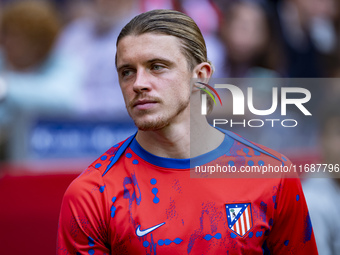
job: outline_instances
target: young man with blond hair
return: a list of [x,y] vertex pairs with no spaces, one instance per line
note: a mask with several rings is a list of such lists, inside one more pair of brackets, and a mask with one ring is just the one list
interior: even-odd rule
[[191,178],[192,164],[204,165],[214,161],[239,168],[243,165],[268,164],[279,166],[290,163],[281,154],[250,142],[230,132],[216,129],[209,125],[205,117],[200,112],[200,86],[208,81],[212,74],[212,67],[208,60],[204,40],[195,22],[189,17],[179,12],[168,10],[154,10],[137,16],[123,28],[117,40],[116,64],[121,88],[128,112],[138,128],[137,133],[111,148],[85,170],[70,186],[66,192],[62,206],[58,234],[58,254],[286,254],[317,254],[313,232],[299,179],[288,178],[257,179],[247,178]]

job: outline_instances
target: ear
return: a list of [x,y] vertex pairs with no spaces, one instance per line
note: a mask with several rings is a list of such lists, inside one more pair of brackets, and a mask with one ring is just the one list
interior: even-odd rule
[[193,71],[193,78],[197,78],[200,81],[206,83],[208,83],[209,80],[212,75],[213,71],[213,69],[211,65],[207,62],[202,62],[195,67]]
[[[212,65],[207,62],[202,62],[195,67],[193,71],[193,76],[194,80],[200,82],[205,83],[209,83],[209,80],[212,75],[213,71]],[[199,90],[197,89],[193,88],[195,89],[193,90]]]

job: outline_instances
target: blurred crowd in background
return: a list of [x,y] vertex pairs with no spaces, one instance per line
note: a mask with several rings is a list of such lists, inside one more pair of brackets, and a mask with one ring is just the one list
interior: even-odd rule
[[[0,9],[0,160],[7,161],[61,157],[74,157],[91,156],[104,150],[134,131],[133,125],[127,114],[119,86],[115,66],[116,38],[121,29],[133,16],[148,10],[162,8],[175,9],[188,14],[197,22],[206,40],[208,51],[208,57],[215,66],[214,78],[335,78],[340,76],[340,17],[339,0],[199,0],[71,0],[67,1],[61,0],[8,0],[1,2]],[[318,110],[323,99],[327,98],[327,102],[339,100],[340,86],[335,82],[328,82],[323,89],[310,87],[315,103],[313,121],[307,121],[302,133],[312,138],[304,144],[313,148],[317,139],[310,136],[317,136],[319,119]],[[269,141],[264,140],[266,145],[275,149],[285,149],[285,145],[273,144]],[[279,137],[281,131],[276,131],[272,134]],[[260,138],[257,142],[263,142]]]
[[[306,121],[299,132],[271,128],[262,134],[262,141],[257,129],[253,136],[256,141],[278,150],[285,149],[286,143],[302,140],[297,146],[301,155],[310,149],[316,149],[323,162],[337,164],[340,157],[340,84],[336,78],[340,78],[340,1],[335,0],[156,0],[18,0],[1,0],[0,5],[0,161],[8,162],[39,159],[60,158],[95,157],[136,130],[128,116],[120,90],[115,65],[116,39],[121,29],[133,16],[145,11],[162,8],[179,10],[191,16],[198,24],[206,40],[209,58],[215,66],[214,78],[318,78],[324,86],[305,86],[311,90],[314,104],[312,121]],[[324,238],[324,254],[334,254],[340,250],[337,224],[331,216],[340,213],[339,185],[326,178],[322,184],[305,183],[307,198],[316,201],[314,215],[321,215],[311,220],[326,219],[321,225],[325,228],[317,234],[330,238]],[[334,200],[325,200],[319,191],[324,187],[328,187],[329,197],[334,196]],[[337,244],[327,252],[328,241]],[[315,200],[315,194],[322,196]],[[286,142],[277,145],[277,141]]]

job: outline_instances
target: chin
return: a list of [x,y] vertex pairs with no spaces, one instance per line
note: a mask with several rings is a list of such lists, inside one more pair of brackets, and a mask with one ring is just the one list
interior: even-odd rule
[[166,119],[158,118],[154,120],[137,120],[139,119],[134,120],[135,124],[138,128],[139,130],[146,131],[156,131],[161,129],[169,125],[170,122],[169,119]]

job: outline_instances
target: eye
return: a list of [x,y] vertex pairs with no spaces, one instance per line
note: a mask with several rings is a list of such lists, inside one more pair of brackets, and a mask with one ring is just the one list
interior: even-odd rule
[[164,66],[158,64],[154,64],[154,66],[153,64],[151,69],[157,71],[159,71],[165,68]]
[[127,70],[123,70],[121,73],[122,78],[123,77],[127,77],[133,74],[133,70],[129,69],[125,69]]

